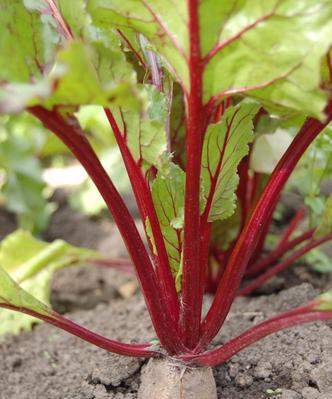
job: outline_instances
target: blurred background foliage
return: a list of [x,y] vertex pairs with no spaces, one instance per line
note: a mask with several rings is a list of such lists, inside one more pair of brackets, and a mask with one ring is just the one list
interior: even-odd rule
[[[85,172],[58,138],[49,132],[31,115],[26,113],[16,116],[0,116],[0,205],[15,214],[18,226],[37,234],[46,229],[51,215],[56,208],[56,204],[52,202],[52,195],[57,188],[63,188],[68,192],[70,205],[75,209],[89,215],[98,215],[105,207],[102,199]],[[76,115],[81,125],[89,137],[95,150],[121,193],[126,195],[130,190],[129,181],[118,149],[106,118],[101,107],[95,106],[82,107]]]

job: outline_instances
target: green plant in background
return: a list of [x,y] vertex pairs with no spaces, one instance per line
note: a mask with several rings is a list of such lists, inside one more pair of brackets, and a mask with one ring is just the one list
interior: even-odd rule
[[[74,165],[74,160],[62,142],[52,135],[35,119],[25,112],[21,115],[0,117],[0,191],[0,204],[16,215],[18,224],[21,228],[29,230],[35,233],[40,233],[47,227],[51,214],[57,205],[49,201],[54,188],[62,186],[58,181],[53,182],[51,178],[45,180],[44,171],[57,169],[59,175],[68,176],[68,166]],[[108,121],[101,109],[96,106],[81,107],[76,115],[82,126],[89,136],[106,169],[110,171],[112,177],[121,193],[126,193],[131,189],[120,154],[113,137],[108,134]],[[80,186],[71,178],[68,192],[70,205],[88,215],[98,215],[106,205],[82,168],[81,179],[85,181]]]
[[[81,127],[89,136],[95,150],[99,156],[106,170],[108,171],[118,190],[122,194],[130,193],[130,182],[126,174],[125,169],[119,149],[116,145],[116,141],[113,135],[109,134],[109,123],[106,116],[101,107],[92,105],[86,106],[80,108],[76,115]],[[73,191],[69,198],[69,202],[72,207],[90,216],[98,215],[103,210],[107,209],[106,205],[93,183],[87,176],[85,181]]]
[[51,210],[51,206],[47,202],[48,195],[46,186],[42,177],[42,165],[38,158],[45,137],[44,132],[46,130],[39,126],[29,114],[22,117],[0,117],[0,156],[1,186],[2,202],[9,210],[17,215],[19,225],[24,228],[35,232],[39,232],[44,229],[48,222]]
[[[322,224],[326,223],[329,219],[328,213],[331,206],[332,186],[332,155],[331,151],[332,145],[332,127],[328,125],[323,134],[317,137],[317,138],[305,153],[289,183],[289,187],[292,196],[297,196],[306,206],[307,213],[305,222],[302,223],[302,227],[313,228]],[[323,273],[332,272],[332,264],[330,256],[319,249],[315,249],[304,255],[303,259],[317,271]]]

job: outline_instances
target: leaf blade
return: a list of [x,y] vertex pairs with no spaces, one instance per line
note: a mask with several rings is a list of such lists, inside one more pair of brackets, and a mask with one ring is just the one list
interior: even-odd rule
[[234,107],[229,107],[226,111],[220,123],[210,125],[207,130],[203,145],[201,176],[202,178],[203,194],[206,204],[203,212],[207,221],[211,222],[224,219],[229,217],[234,213],[236,200],[235,191],[238,184],[237,167],[242,158],[248,154],[249,149],[248,145],[253,139],[253,125],[252,120],[255,114],[258,110],[258,106],[252,103],[244,104]]
[[[203,41],[205,51],[213,55],[207,64],[204,79],[206,102],[212,96],[230,93],[244,93],[255,98],[275,111],[281,111],[284,107],[321,117],[327,99],[325,93],[320,90],[321,62],[331,43],[332,22],[332,7],[330,2],[324,1],[319,4],[313,0],[307,0],[300,3],[287,0],[272,0],[264,2],[247,0],[240,2],[233,1],[216,6],[222,9],[211,19],[204,20],[203,31],[209,27],[210,32],[214,32],[214,37],[208,34],[208,40]],[[214,1],[210,0],[202,0],[201,9],[205,14]]]
[[185,173],[177,166],[171,163],[169,172],[166,176],[159,173],[153,183],[151,188],[152,198],[163,235],[172,273],[175,277],[180,271],[181,267],[183,232],[184,219],[185,177]]
[[[58,240],[50,244],[36,239],[29,233],[23,230],[19,230],[6,237],[1,243],[0,250],[0,304],[11,306],[18,309],[23,308],[29,309],[44,316],[51,316],[53,311],[49,308],[50,292],[50,286],[52,275],[57,270],[72,265],[77,264],[94,255],[94,251],[74,247],[61,240]],[[0,310],[0,335],[8,332],[17,333],[24,329],[30,329],[33,324],[40,321],[27,315],[17,314],[13,314],[8,310]]]
[[154,1],[146,0],[131,0],[124,2],[120,2],[116,0],[104,1],[106,0],[88,0],[88,9],[92,16],[94,23],[105,28],[111,26],[121,29],[123,27],[132,29],[137,32],[144,34],[155,48],[165,59],[171,70],[183,84],[184,87],[188,88],[189,84],[187,60],[189,44],[187,27],[188,21],[186,2],[182,0],[175,2],[168,0],[158,0]]

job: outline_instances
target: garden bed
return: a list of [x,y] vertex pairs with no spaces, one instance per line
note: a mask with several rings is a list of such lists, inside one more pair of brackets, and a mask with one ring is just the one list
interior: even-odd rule
[[[58,399],[134,399],[140,382],[140,372],[146,361],[142,360],[122,357],[106,352],[45,324],[35,327],[32,332],[24,333],[16,337],[8,337],[0,346],[1,359],[0,372],[1,399],[35,399],[39,398]],[[264,339],[235,356],[232,360],[215,369],[219,399],[261,399],[271,397],[271,393],[281,389],[283,393],[275,397],[285,399],[329,399],[332,394],[332,324],[319,322],[280,332]],[[75,311],[67,316],[89,328],[110,337],[130,342],[145,341],[154,337],[141,295],[138,294],[127,300],[115,299],[108,304],[99,304],[95,309]],[[217,341],[221,342],[269,316],[305,302],[314,297],[317,292],[310,284],[303,284],[276,294],[254,298],[239,298],[234,305],[222,333],[217,337]]]
[[[135,399],[140,381],[140,372],[146,361],[122,357],[108,353],[47,325],[41,325],[18,336],[8,336],[0,345],[0,399]],[[261,399],[271,397],[281,399],[327,399],[332,397],[332,324],[319,322],[298,327],[272,335],[246,349],[225,364],[215,369],[219,399]],[[53,282],[52,299],[54,308],[77,322],[109,337],[129,342],[144,342],[155,337],[150,323],[141,294],[131,290],[127,296],[121,288],[135,286],[135,277],[109,269],[83,266],[58,272]],[[236,299],[227,322],[216,342],[220,343],[268,317],[280,312],[302,304],[316,296],[318,292],[331,287],[331,277],[318,275],[304,265],[288,271],[264,288],[267,295]],[[45,237],[50,240],[61,237],[74,244],[98,249],[109,256],[123,256],[125,251],[114,226],[109,220],[104,218],[92,220],[70,210],[64,201],[60,201],[58,210],[54,215]],[[10,215],[2,212],[0,216],[3,221],[1,234],[7,234],[16,227]]]

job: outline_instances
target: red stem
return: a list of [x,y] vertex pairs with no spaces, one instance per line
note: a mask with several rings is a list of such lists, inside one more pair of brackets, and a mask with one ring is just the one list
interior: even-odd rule
[[186,142],[187,146],[186,184],[185,199],[184,232],[183,266],[182,309],[182,325],[186,344],[188,348],[192,348],[196,346],[200,333],[200,327],[202,299],[199,294],[200,288],[200,242],[200,177],[202,146],[204,129],[204,125],[203,121],[204,117],[202,99],[202,68],[199,31],[198,0],[187,0],[189,16],[190,54],[189,60],[190,82],[190,91],[188,101],[187,132]]
[[133,53],[136,57],[139,62],[145,70],[147,70],[147,66],[142,57],[141,57],[139,53],[134,47],[128,39],[123,33],[121,30],[117,29],[116,31],[122,39],[127,46]]
[[[155,239],[158,252],[162,252],[163,247],[162,262],[162,275],[156,281],[152,265],[150,260],[144,259],[144,261],[139,264],[147,262],[150,267],[146,267],[146,274],[154,278],[154,283],[157,287],[157,296],[161,285],[163,295],[162,299],[164,303],[164,309],[169,307],[169,312],[162,312],[166,320],[168,316],[173,320],[171,331],[175,332],[170,340],[176,342],[166,346],[172,349],[174,346],[182,349],[182,345],[176,343],[178,319],[179,319],[179,304],[173,279],[168,264],[168,258],[157,218],[150,194],[150,192],[146,185],[143,177],[138,169],[134,167],[130,169],[131,173],[129,173],[129,170],[127,163],[126,164],[127,170],[132,183],[135,178],[133,176],[136,170],[136,181],[140,187],[138,189],[135,193],[138,204],[142,204],[144,199],[149,201],[147,206],[151,212],[147,214],[151,218],[150,222],[152,227],[153,234],[157,236]],[[113,200],[107,201],[107,189],[104,196],[101,189],[93,177],[93,167],[90,175],[104,198],[125,241],[128,250],[134,262],[136,271],[139,274],[137,265],[129,250],[130,244],[133,248],[135,245],[135,240],[131,240],[130,233],[127,240],[122,232],[126,232],[126,223],[125,218],[120,224],[121,214],[117,221],[115,214],[121,207],[117,209],[117,206],[113,206],[113,211],[112,208]],[[149,295],[149,283],[147,282],[146,292],[143,288],[143,281],[140,279],[144,278],[144,266],[141,272],[142,276],[138,276],[146,302],[152,319],[152,315],[153,296]],[[116,193],[119,201],[128,213],[133,224],[134,222],[124,203],[100,163],[95,155],[95,160],[99,163],[102,170],[106,176],[110,186],[112,186],[113,194]],[[117,132],[122,137],[121,133],[118,128],[115,120],[112,114],[108,115],[106,110],[106,113],[109,118],[110,123],[115,133]],[[60,13],[55,5],[53,3],[55,17],[60,24],[66,25]],[[158,333],[159,327],[158,329],[155,323],[159,323],[157,315],[154,322],[153,318],[152,321],[157,333],[161,340],[162,340]],[[121,151],[125,162],[132,157],[128,150],[126,159],[122,150],[124,146],[123,145]],[[135,229],[139,239],[141,247],[145,247],[144,246],[135,225]],[[68,27],[68,33],[65,37],[69,40],[73,37]],[[148,255],[145,248],[138,249],[148,258]],[[141,187],[145,196],[143,199],[138,192]],[[124,35],[119,31],[118,31],[121,36],[126,39]],[[163,331],[161,335],[165,336],[167,332]],[[126,41],[127,45],[131,45],[127,39]],[[158,230],[158,228],[160,233],[158,237]],[[136,184],[134,188],[138,188]],[[166,324],[170,324],[168,320]],[[135,52],[136,55],[140,55]]]
[[321,312],[317,311],[310,311],[312,308],[312,304],[310,304],[284,313],[280,315],[265,321],[255,326],[229,341],[222,346],[198,355],[184,355],[181,359],[187,362],[190,361],[201,366],[215,366],[224,363],[240,351],[250,345],[271,334],[281,330],[301,324],[316,321],[328,320],[332,318],[332,311]]
[[72,33],[68,25],[67,25],[58,9],[56,4],[54,0],[46,0],[52,13],[52,15],[56,21],[61,32],[60,33],[64,36],[66,40],[71,40],[73,37]]
[[265,224],[264,229],[262,226],[262,230],[259,233],[259,238],[258,242],[249,262],[248,261],[248,265],[250,265],[251,261],[259,258],[263,251],[267,237],[268,234],[273,220],[273,212],[271,212]]
[[37,318],[68,332],[96,346],[116,354],[133,357],[151,357],[157,354],[156,352],[149,350],[150,344],[128,344],[117,341],[111,340],[105,337],[95,333],[69,320],[54,312],[51,313],[50,316],[43,315],[30,309],[20,307],[18,308],[9,304],[0,304],[0,307],[19,312],[24,313]]
[[29,111],[41,121],[45,127],[57,135],[72,152],[86,170],[98,189],[105,201],[123,238],[136,270],[136,271],[152,322],[155,328],[157,334],[162,344],[169,353],[181,352],[183,346],[176,340],[177,334],[171,318],[169,317],[164,299],[160,294],[159,286],[156,277],[151,261],[131,215],[121,197],[114,186],[88,141],[81,131],[76,127],[68,123],[55,111],[50,111],[39,106],[29,108]]
[[[133,189],[143,222],[145,223],[147,218],[149,219],[157,251],[157,257],[154,258],[157,268],[158,282],[160,286],[166,305],[169,309],[169,313],[174,320],[174,323],[177,327],[179,318],[179,302],[176,291],[174,280],[172,276],[167,253],[163,237],[152,199],[150,190],[143,176],[139,167],[133,158],[131,153],[112,113],[109,109],[105,109],[105,112],[113,131],[123,158]],[[149,237],[147,236],[148,240],[150,241]]]
[[326,58],[327,56],[327,62],[329,73],[330,82],[332,82],[332,48],[331,46],[328,52]]
[[280,193],[299,160],[310,144],[332,119],[332,101],[331,99],[326,109],[328,117],[326,122],[322,123],[314,119],[310,118],[306,121],[284,155],[278,163],[265,188],[250,218],[242,232],[234,248],[222,279],[218,287],[214,300],[208,313],[202,324],[202,336],[199,344],[198,349],[205,347],[210,342],[220,329],[229,311],[231,305],[235,297],[249,261],[255,250],[260,238],[260,232],[264,229],[277,202]]
[[217,165],[216,170],[213,176],[211,174],[211,183],[208,197],[205,206],[204,211],[201,216],[200,221],[201,238],[200,243],[200,286],[199,295],[203,297],[204,293],[204,285],[206,278],[206,272],[208,265],[208,261],[212,223],[208,221],[214,195],[218,181],[218,179],[224,160],[225,153],[229,138],[231,127],[233,123],[236,113],[235,113],[232,119],[229,123],[227,121],[227,129],[222,148],[218,151],[220,151],[220,157]]
[[239,179],[239,184],[237,190],[237,196],[240,204],[241,214],[241,226],[239,231],[241,231],[245,224],[248,216],[250,205],[249,207],[248,194],[248,185],[250,177],[249,176],[249,169],[250,157],[249,155],[242,159],[239,165],[238,169]]
[[[265,223],[265,227],[260,231],[260,237],[255,249],[250,259],[255,259],[259,258],[265,246],[266,241],[273,219],[273,211],[271,211],[268,221]],[[258,199],[258,195],[259,181],[262,175],[259,173],[255,172],[253,177],[249,181],[250,185],[250,189],[248,189],[249,195],[249,216],[254,209]]]
[[205,289],[205,287],[207,279],[207,273],[209,260],[210,246],[210,242],[212,227],[212,223],[207,222],[205,225],[201,234],[200,251],[200,272],[199,283],[200,281],[199,295],[203,297]]
[[246,277],[250,277],[265,269],[279,259],[283,255],[290,250],[296,246],[311,238],[315,230],[316,229],[310,229],[301,235],[286,243],[281,247],[278,246],[277,248],[268,254],[268,255],[249,266],[249,267],[245,275]]
[[221,119],[223,114],[225,111],[225,102],[221,102],[220,104],[216,106],[216,109],[213,118],[213,123],[217,123],[220,122]]
[[287,268],[290,265],[300,258],[305,254],[314,248],[319,246],[328,241],[332,239],[332,233],[319,239],[311,241],[292,254],[286,259],[269,269],[264,273],[260,275],[246,286],[239,291],[239,296],[244,296],[249,294],[262,285],[273,276]]
[[108,268],[112,268],[129,273],[134,273],[135,270],[133,264],[131,260],[126,258],[113,258],[109,259],[97,258],[91,258],[86,260],[87,263],[96,266]]
[[285,231],[279,243],[278,244],[277,249],[281,247],[282,248],[289,240],[289,239],[303,218],[305,213],[305,208],[303,207],[298,210],[288,226]]

